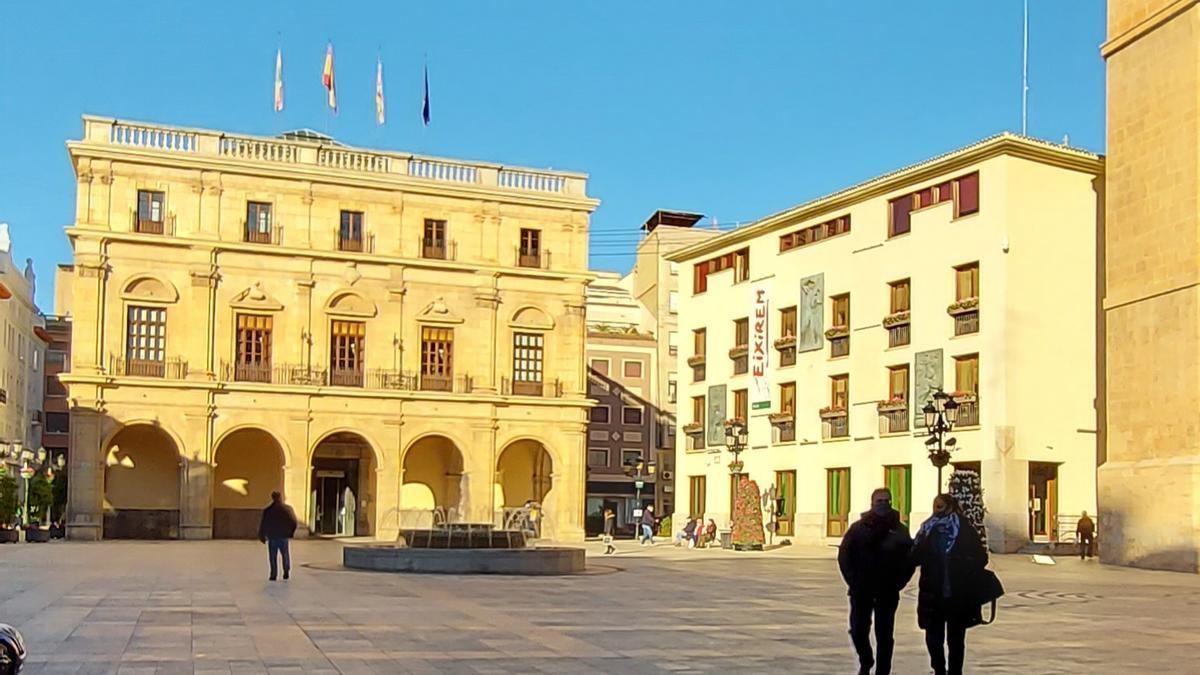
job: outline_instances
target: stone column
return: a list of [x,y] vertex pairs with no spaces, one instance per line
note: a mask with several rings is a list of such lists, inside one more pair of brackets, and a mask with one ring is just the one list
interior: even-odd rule
[[543,535],[555,541],[579,543],[584,540],[584,519],[586,480],[584,461],[586,454],[586,425],[582,423],[565,423],[558,437],[562,444],[552,455],[554,462],[552,477],[552,487],[543,505],[546,515],[543,522]]
[[497,451],[496,445],[497,425],[493,420],[481,420],[471,425],[469,439],[470,447],[459,449],[463,453],[464,467],[469,493],[466,497],[468,504],[467,513],[463,516],[471,522],[503,524],[497,514],[496,500],[498,479],[497,470]]
[[[386,447],[381,448],[376,468],[376,485],[373,497],[376,510],[375,525],[375,538],[381,541],[396,541],[400,532],[400,496],[402,476],[401,458],[404,420],[402,414],[395,417],[382,420],[385,434],[381,441]],[[386,446],[391,441],[396,443],[390,452]]]
[[81,238],[76,241],[75,272],[72,282],[72,293],[75,300],[72,309],[74,330],[72,336],[71,371],[78,374],[95,375],[101,374],[107,366],[104,350],[104,297],[108,272],[107,257],[102,253],[100,241],[89,238]]
[[104,401],[96,399],[71,398],[70,446],[68,475],[70,475],[67,514],[67,535],[69,539],[92,541],[101,539],[103,535],[103,514],[105,458],[105,448],[101,447],[106,433]]
[[501,351],[498,342],[501,331],[498,310],[500,302],[500,296],[496,287],[498,278],[496,273],[480,273],[474,293],[475,306],[473,312],[472,330],[489,336],[488,340],[474,342],[479,347],[486,347],[475,352],[473,374],[475,378],[475,388],[482,393],[497,393],[500,388],[500,379],[503,365],[497,363],[498,355]]
[[298,415],[290,415],[283,427],[290,451],[290,456],[284,468],[284,496],[296,513],[298,524],[296,538],[307,538],[310,533],[311,489],[310,485],[311,465],[309,460],[310,451],[309,426],[312,418],[306,413]]
[[556,369],[562,379],[564,396],[586,396],[586,382],[584,350],[586,331],[586,308],[581,287],[579,296],[571,298],[564,303],[565,311],[557,330],[557,347]]
[[214,406],[210,401],[199,410],[192,410],[185,413],[185,426],[182,435],[185,447],[180,449],[182,460],[180,515],[180,539],[212,539],[212,491],[214,455],[212,421],[216,411]]

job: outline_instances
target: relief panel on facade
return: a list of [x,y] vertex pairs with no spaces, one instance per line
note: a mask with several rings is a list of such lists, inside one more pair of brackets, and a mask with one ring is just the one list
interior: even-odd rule
[[800,283],[801,289],[801,299],[797,343],[797,351],[802,352],[821,350],[824,346],[823,310],[824,304],[824,273],[803,278]]
[[727,389],[726,385],[714,385],[709,387],[708,392],[707,429],[707,444],[711,446],[721,446],[725,444],[724,424],[726,420],[726,405]]
[[913,372],[914,398],[912,407],[914,418],[914,428],[924,428],[922,408],[931,398],[934,391],[943,387],[943,349],[935,349],[916,353]]

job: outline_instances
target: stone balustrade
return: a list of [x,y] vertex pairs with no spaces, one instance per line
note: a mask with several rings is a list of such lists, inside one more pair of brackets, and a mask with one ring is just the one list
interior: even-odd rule
[[517,168],[482,162],[471,162],[352,148],[309,140],[262,137],[228,134],[210,130],[190,129],[116,120],[112,118],[84,116],[84,143],[127,146],[148,150],[202,156],[212,156],[241,161],[290,165],[310,165],[336,171],[366,174],[388,174],[429,181],[471,185],[521,193],[558,194],[577,197],[585,197],[587,177],[582,173]]

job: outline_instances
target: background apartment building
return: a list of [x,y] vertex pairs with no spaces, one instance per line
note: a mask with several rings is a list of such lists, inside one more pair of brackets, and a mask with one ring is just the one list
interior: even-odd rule
[[[3,350],[0,354],[0,443],[19,444],[23,449],[36,450],[42,445],[43,412],[44,362],[47,337],[44,328],[44,320],[35,303],[35,278],[30,259],[21,268],[12,259],[13,246],[7,223],[0,223],[0,316],[3,320]],[[18,468],[15,463],[10,469]]]
[[441,521],[502,522],[530,504],[540,504],[542,535],[567,540],[582,538],[587,414],[584,327],[588,221],[597,202],[586,196],[586,176],[349,148],[309,132],[269,138],[85,117],[83,139],[67,143],[78,184],[76,219],[68,231],[75,257],[64,300],[72,321],[70,373],[61,376],[72,398],[69,537],[91,539],[103,537],[253,537],[257,515],[273,490],[281,490],[300,516],[305,533],[395,538],[402,529]]
[[746,471],[764,491],[774,487],[783,508],[778,534],[819,544],[841,536],[880,485],[892,488],[895,506],[911,521],[925,518],[937,489],[937,472],[927,458],[921,409],[936,389],[943,389],[960,403],[952,464],[981,473],[991,547],[1010,552],[1030,541],[1050,541],[1095,506],[1096,410],[1095,362],[1098,210],[1102,201],[1103,161],[1094,154],[1004,134],[779,213],[669,256],[682,265],[686,287],[680,297],[681,352],[688,365],[681,377],[679,432],[687,441],[676,462],[680,492],[675,516],[703,513],[728,526],[731,508],[731,456],[725,448],[724,421],[735,417],[749,420],[749,446],[741,456]]
[[642,328],[647,322],[647,311],[630,293],[631,275],[621,277],[615,273],[600,273],[588,288],[587,357],[590,396],[597,403],[590,411],[587,450],[587,532],[594,535],[602,531],[604,509],[612,509],[617,516],[617,527],[622,531],[632,531],[636,516],[647,503],[662,507],[655,490],[661,468],[656,461],[656,435],[662,420],[655,401],[657,390],[657,341],[654,335]]

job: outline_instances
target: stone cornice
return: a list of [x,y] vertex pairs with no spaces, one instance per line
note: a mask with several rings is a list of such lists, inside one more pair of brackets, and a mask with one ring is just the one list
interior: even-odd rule
[[1112,37],[1101,46],[1101,56],[1106,59],[1115,53],[1128,46],[1155,29],[1198,4],[1200,0],[1176,0],[1119,35]]
[[402,266],[411,268],[472,273],[485,272],[504,277],[522,277],[589,282],[596,277],[596,273],[584,270],[574,271],[560,271],[515,267],[506,267],[457,261],[443,261],[421,258],[412,258],[376,253],[349,253],[340,251],[245,243],[217,240],[116,231],[97,225],[78,224],[65,229],[68,238],[85,238],[92,237],[102,240],[145,244],[149,245],[214,251],[219,253],[232,252],[293,258],[306,258],[364,264]]
[[995,157],[1008,156],[1026,159],[1061,168],[1102,176],[1104,172],[1104,158],[1096,154],[1010,133],[1004,133],[956,150],[883,175],[766,217],[747,226],[682,248],[663,257],[671,262],[683,262],[722,251],[734,245],[828,216],[835,215],[853,205],[951,174]]

